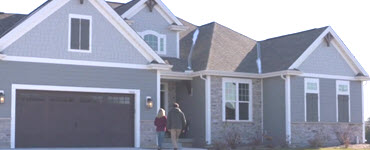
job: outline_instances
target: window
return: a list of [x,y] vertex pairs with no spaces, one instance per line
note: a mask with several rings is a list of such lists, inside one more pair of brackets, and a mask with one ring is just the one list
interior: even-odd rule
[[144,40],[153,50],[159,54],[166,54],[166,35],[163,35],[158,33],[154,31],[147,30],[138,34],[144,39]]
[[320,111],[319,90],[319,79],[305,78],[305,121],[308,122],[319,122],[320,120]]
[[223,120],[232,121],[252,121],[252,81],[247,79],[239,79],[227,78],[223,78]]
[[349,81],[337,81],[336,83],[337,101],[337,121],[340,122],[350,122],[350,88]]
[[70,14],[69,17],[70,24],[69,25],[69,51],[80,52],[91,52],[91,31],[92,33],[91,22],[92,18],[91,16],[87,16]]

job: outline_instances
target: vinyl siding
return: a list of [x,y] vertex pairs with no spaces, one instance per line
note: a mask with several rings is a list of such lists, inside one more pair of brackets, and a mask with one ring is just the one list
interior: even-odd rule
[[330,47],[327,47],[326,43],[322,42],[318,47],[298,68],[300,70],[305,73],[330,74],[328,75],[332,75],[351,76],[357,75],[352,70],[345,60],[341,55],[335,48],[332,44]]
[[286,133],[285,130],[285,81],[279,77],[275,77],[273,78],[269,78],[263,79],[263,114],[263,121],[264,131],[268,136],[272,136],[273,138],[274,143],[277,144],[277,143],[285,140]]
[[157,33],[166,35],[166,43],[167,43],[166,47],[167,51],[166,55],[160,55],[162,56],[173,57],[177,57],[177,44],[179,39],[177,39],[177,32],[169,30],[169,28],[170,24],[163,18],[159,12],[155,9],[154,8],[152,12],[150,12],[148,6],[143,9],[130,19],[134,21],[133,25],[131,26],[134,30],[138,32],[142,32],[147,30],[151,30],[157,32]]
[[[336,86],[336,80],[332,79],[319,79],[320,89],[319,96],[320,96],[319,100],[320,104],[320,122],[336,122],[336,103],[337,99]],[[291,80],[291,112],[292,122],[304,122],[304,95],[305,97],[304,88],[304,77],[292,77]],[[355,81],[350,81],[350,90],[351,96],[350,94],[351,123],[362,123],[362,106],[361,91],[362,85],[361,87],[361,82]]]
[[11,110],[11,88],[12,84],[46,85],[57,86],[87,87],[100,88],[132,89],[140,89],[141,115],[141,120],[153,120],[157,114],[156,109],[147,109],[144,104],[146,96],[150,96],[154,98],[154,106],[156,106],[157,86],[157,72],[155,71],[130,69],[98,67],[76,66],[66,65],[44,64],[34,63],[10,62],[4,62],[0,62],[0,69],[6,70],[6,73],[0,75],[1,80],[0,89],[5,91],[5,104],[0,105],[0,118],[10,118]]
[[[32,29],[19,39],[5,49],[4,54],[11,56],[16,56],[39,57],[44,58],[65,59],[78,60],[97,61],[121,63],[140,64],[147,64],[148,62],[136,48],[99,12],[89,1],[85,1],[82,5],[76,0],[74,0],[69,2]],[[69,14],[74,14],[90,16],[92,17],[92,52],[88,53],[70,52],[68,51],[70,43],[69,38]]]

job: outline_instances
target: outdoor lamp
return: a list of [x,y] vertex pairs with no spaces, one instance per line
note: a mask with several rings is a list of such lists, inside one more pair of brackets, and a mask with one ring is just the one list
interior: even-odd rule
[[153,101],[151,97],[149,96],[147,97],[146,98],[146,107],[149,109],[153,108]]
[[5,101],[4,91],[0,91],[0,104],[3,104]]

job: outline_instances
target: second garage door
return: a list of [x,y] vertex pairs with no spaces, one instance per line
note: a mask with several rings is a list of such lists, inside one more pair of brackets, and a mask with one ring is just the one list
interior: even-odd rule
[[124,94],[82,93],[84,92],[55,92],[45,91],[23,90],[16,90],[16,115],[15,146],[18,148],[43,147],[134,147],[134,95]]

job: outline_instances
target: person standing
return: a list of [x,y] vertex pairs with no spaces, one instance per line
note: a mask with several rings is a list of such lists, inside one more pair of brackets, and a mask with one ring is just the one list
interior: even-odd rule
[[177,146],[179,136],[184,130],[186,123],[185,115],[184,114],[179,107],[179,104],[174,102],[173,107],[170,111],[169,110],[167,124],[167,128],[170,132],[171,136],[171,140],[174,147],[174,150],[177,150],[178,148],[178,144]]
[[158,142],[158,150],[161,150],[162,149],[162,145],[166,129],[167,121],[167,117],[165,115],[165,110],[161,108],[158,113],[156,118],[155,119],[154,124],[156,127]]

